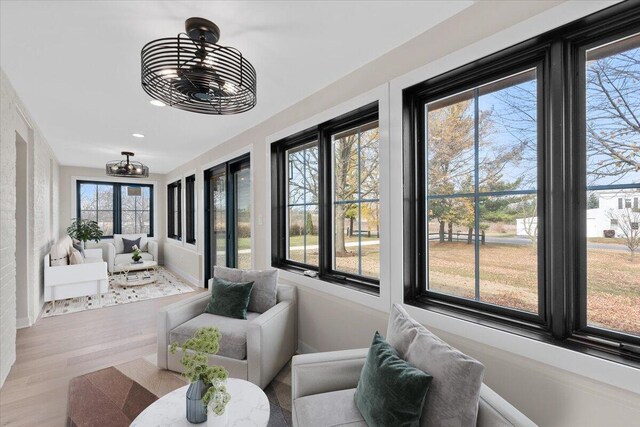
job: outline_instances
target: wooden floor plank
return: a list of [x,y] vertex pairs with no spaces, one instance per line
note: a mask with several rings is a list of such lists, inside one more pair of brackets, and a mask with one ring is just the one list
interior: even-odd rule
[[[156,340],[157,312],[166,305],[196,295],[190,293],[41,319],[33,327],[17,330],[17,360],[0,392],[0,426],[49,426],[56,427],[66,425],[67,398],[69,381],[74,377],[146,356],[156,351]],[[203,289],[196,288],[196,292],[204,292]]]

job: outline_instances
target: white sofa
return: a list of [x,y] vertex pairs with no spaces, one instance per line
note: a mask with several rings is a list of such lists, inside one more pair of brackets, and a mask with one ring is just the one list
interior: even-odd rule
[[123,238],[131,240],[141,239],[139,248],[142,250],[141,257],[143,261],[154,261],[158,262],[158,245],[156,241],[148,239],[147,234],[114,234],[112,242],[107,242],[108,268],[110,273],[115,273],[121,271],[120,265],[129,264],[132,260],[132,253],[124,253],[124,249]]
[[[100,296],[108,292],[108,283],[107,264],[102,259],[102,249],[86,249],[85,254],[84,263],[80,264],[51,266],[49,253],[44,257],[44,301],[50,301],[55,305],[56,300],[86,296],[96,295],[98,303],[100,303]],[[58,242],[62,245],[71,244],[71,239],[67,237]]]
[[275,306],[261,314],[248,311],[246,320],[230,318],[206,313],[204,311],[211,297],[209,291],[167,306],[159,312],[158,325],[158,340],[157,361],[158,367],[178,372],[184,372],[180,363],[181,351],[171,354],[168,349],[172,341],[180,342],[184,338],[193,334],[199,328],[209,326],[217,327],[222,335],[221,348],[218,354],[209,356],[209,365],[220,365],[227,369],[230,377],[248,380],[262,388],[266,387],[291,358],[295,353],[297,346],[297,296],[295,287],[278,284],[277,289],[277,302]]

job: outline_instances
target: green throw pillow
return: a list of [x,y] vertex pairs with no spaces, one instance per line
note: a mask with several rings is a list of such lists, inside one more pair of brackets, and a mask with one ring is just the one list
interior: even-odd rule
[[427,391],[432,380],[432,376],[412,366],[400,358],[396,350],[390,345],[376,332],[360,377],[355,396],[355,403],[369,427],[390,427],[419,426],[420,419]]
[[211,298],[205,310],[206,313],[241,319],[246,319],[246,315],[253,284],[255,282],[244,282],[238,283],[219,278],[214,277],[211,283]]

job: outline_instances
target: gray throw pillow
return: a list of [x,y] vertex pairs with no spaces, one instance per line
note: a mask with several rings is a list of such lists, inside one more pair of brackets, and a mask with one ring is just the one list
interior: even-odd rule
[[82,243],[81,241],[74,239],[73,238],[72,244],[74,249],[81,253],[82,258],[85,258],[84,247],[83,249]]
[[278,269],[260,270],[243,270],[217,266],[214,269],[214,277],[218,277],[227,280],[235,282],[252,282],[254,283],[250,298],[248,309],[249,312],[263,313],[276,305],[277,297]]
[[132,253],[133,251],[133,246],[138,246],[136,247],[140,248],[140,244],[141,238],[135,239],[136,240],[131,240],[123,238],[122,240],[123,242],[123,253]]
[[450,426],[471,427],[476,425],[480,392],[484,375],[484,366],[478,361],[453,348],[436,336],[415,320],[398,304],[394,304],[390,314],[387,333],[387,340],[405,361],[433,377],[425,402],[420,422],[420,426]]

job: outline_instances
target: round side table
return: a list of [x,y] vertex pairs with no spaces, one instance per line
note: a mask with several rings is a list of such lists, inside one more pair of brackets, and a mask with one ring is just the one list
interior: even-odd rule
[[[270,407],[268,399],[262,389],[252,383],[241,379],[229,378],[227,382],[227,389],[232,397],[225,410],[228,414],[228,427],[250,427],[259,426],[266,427],[268,423],[270,414]],[[186,395],[188,384],[160,398],[138,415],[130,427],[150,427],[154,426],[163,427],[194,426],[186,420]],[[206,426],[206,422],[198,425]]]

